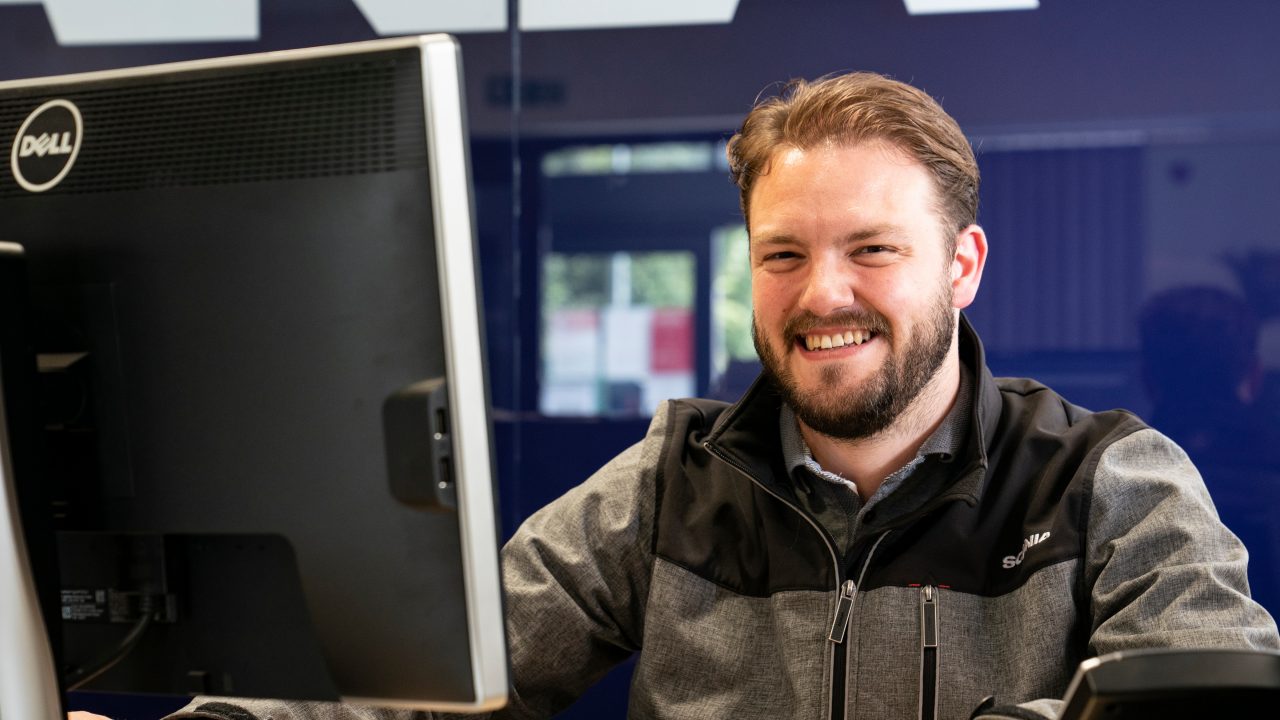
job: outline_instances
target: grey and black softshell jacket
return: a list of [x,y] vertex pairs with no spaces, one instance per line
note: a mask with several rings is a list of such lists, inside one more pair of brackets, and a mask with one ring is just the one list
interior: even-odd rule
[[[1030,379],[993,379],[973,330],[962,320],[960,353],[976,377],[968,437],[956,456],[924,465],[907,482],[931,483],[939,490],[908,504],[883,502],[867,514],[848,555],[840,554],[820,524],[802,510],[784,463],[779,436],[779,395],[760,381],[735,405],[698,400],[669,401],[657,414],[646,437],[579,486],[529,519],[503,550],[514,689],[511,703],[499,718],[545,718],[564,707],[609,668],[638,652],[629,705],[630,718],[877,720],[918,717],[967,719],[989,695],[999,704],[1052,714],[1079,661],[1115,650],[1154,647],[1280,648],[1275,623],[1248,595],[1245,549],[1219,520],[1200,477],[1182,449],[1126,411],[1089,413]],[[335,706],[246,704],[261,719],[415,717],[412,713],[377,713]],[[199,700],[180,718],[221,717],[196,711]]]

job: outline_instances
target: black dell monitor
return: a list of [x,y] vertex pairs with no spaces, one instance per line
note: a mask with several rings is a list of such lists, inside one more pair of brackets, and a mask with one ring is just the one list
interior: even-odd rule
[[[29,398],[21,418],[10,417],[0,436],[6,500],[0,515],[0,602],[7,657],[45,679],[43,690],[7,670],[0,674],[0,715],[38,719],[57,689],[346,701],[382,706],[487,711],[505,703],[507,681],[490,424],[459,51],[453,38],[435,35],[59,77],[0,83],[0,233],[7,278],[23,276],[21,300],[0,309],[0,323],[27,328],[28,340],[1,347],[6,395]],[[42,616],[49,633],[29,633],[20,657],[9,639]],[[32,528],[49,527],[53,552]],[[44,460],[13,467],[12,456]]]

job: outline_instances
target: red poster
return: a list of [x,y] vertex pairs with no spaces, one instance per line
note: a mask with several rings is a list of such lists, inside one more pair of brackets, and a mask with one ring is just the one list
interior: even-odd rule
[[654,309],[651,330],[651,351],[650,370],[656,373],[685,372],[693,372],[693,329],[694,321],[692,309],[679,308]]

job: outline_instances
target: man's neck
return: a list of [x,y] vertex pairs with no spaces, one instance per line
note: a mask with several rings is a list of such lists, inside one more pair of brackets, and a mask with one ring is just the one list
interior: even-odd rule
[[861,500],[865,503],[888,477],[914,459],[924,443],[944,421],[955,401],[960,387],[960,362],[954,347],[936,375],[909,406],[889,427],[873,436],[852,440],[834,438],[816,431],[799,421],[800,431],[814,459],[823,469],[837,474],[855,483]]

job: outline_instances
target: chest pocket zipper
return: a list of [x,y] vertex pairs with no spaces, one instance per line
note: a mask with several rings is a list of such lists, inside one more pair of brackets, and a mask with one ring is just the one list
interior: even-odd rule
[[921,662],[919,719],[924,720],[934,720],[937,716],[937,682],[939,669],[938,618],[937,606],[938,594],[936,587],[927,585],[921,588],[920,612],[921,616]]

